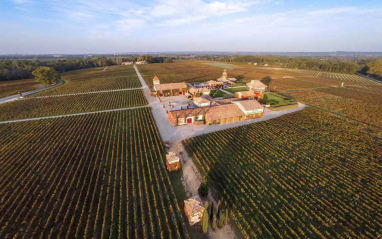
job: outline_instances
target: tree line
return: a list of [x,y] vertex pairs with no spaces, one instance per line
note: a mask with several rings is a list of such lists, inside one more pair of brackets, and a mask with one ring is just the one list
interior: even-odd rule
[[99,57],[97,58],[73,59],[63,59],[46,61],[34,60],[6,60],[0,61],[0,81],[14,80],[23,79],[33,78],[33,71],[40,67],[50,67],[60,73],[68,71],[86,68],[97,67],[103,67],[116,64],[112,59],[104,57]]
[[276,56],[203,56],[197,58],[199,59],[215,61],[236,62],[247,63],[257,63],[257,65],[262,65],[267,64],[270,66],[285,68],[296,68],[306,70],[310,70],[340,73],[353,74],[359,72],[366,74],[382,74],[377,72],[381,72],[382,64],[382,60],[378,59],[361,59],[363,60],[355,59],[348,60],[338,59],[321,59],[305,57],[298,57]]

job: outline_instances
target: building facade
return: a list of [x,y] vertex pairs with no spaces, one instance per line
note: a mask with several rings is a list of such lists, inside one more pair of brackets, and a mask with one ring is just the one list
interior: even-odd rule
[[186,83],[184,82],[178,83],[174,83],[160,84],[160,81],[158,77],[156,75],[153,79],[153,90],[152,94],[157,96],[160,97],[173,96],[180,95],[184,95],[188,92],[188,88]]
[[203,213],[205,209],[202,204],[202,202],[199,196],[194,196],[184,201],[184,210],[185,214],[188,219],[191,226],[201,221],[202,217],[203,217]]
[[258,80],[251,80],[251,82],[247,83],[246,84],[247,89],[254,92],[259,96],[261,100],[264,98],[264,94],[266,91],[268,87],[260,81]]

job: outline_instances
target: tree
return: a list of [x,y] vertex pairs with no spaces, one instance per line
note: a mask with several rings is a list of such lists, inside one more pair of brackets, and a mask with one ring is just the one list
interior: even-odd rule
[[178,125],[178,116],[176,112],[175,113],[175,121],[177,127]]
[[199,195],[203,197],[209,196],[208,195],[209,188],[208,185],[208,181],[205,179],[203,179],[198,190]]
[[197,119],[197,114],[195,108],[194,111],[194,123]]
[[215,229],[216,228],[217,220],[216,214],[213,215],[212,224],[212,229]]
[[205,107],[203,107],[203,121],[205,121]]
[[371,61],[368,65],[368,73],[377,74],[382,74],[382,60],[373,60],[375,61]]
[[228,210],[227,208],[225,211],[224,221],[224,225],[227,224],[228,220],[228,215],[229,217]]
[[220,217],[220,213],[221,207],[220,209],[221,202],[219,199],[217,206],[217,210],[216,208],[217,212],[216,214],[218,218]]
[[60,78],[60,74],[55,70],[53,68],[49,67],[41,66],[43,67],[39,67],[31,73],[35,76],[35,78],[36,80],[46,85],[52,85],[55,81],[55,80]]
[[203,233],[206,234],[208,230],[209,221],[208,208],[208,200],[205,204],[205,209],[203,213],[202,221],[202,225]]

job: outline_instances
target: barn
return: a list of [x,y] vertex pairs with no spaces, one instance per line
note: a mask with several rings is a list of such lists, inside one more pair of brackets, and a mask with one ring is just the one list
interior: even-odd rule
[[176,171],[180,169],[181,167],[180,162],[180,158],[176,156],[177,155],[173,152],[168,152],[170,153],[166,154],[166,165],[169,172]]
[[197,223],[202,219],[203,213],[205,209],[202,205],[202,202],[199,196],[194,196],[184,201],[184,211],[188,219],[191,226]]
[[242,91],[240,92],[235,92],[235,97],[243,100],[250,99],[257,99],[260,95],[260,94],[254,91]]
[[263,116],[264,110],[264,108],[258,101],[254,100],[243,100],[241,101],[236,101],[232,102],[232,103],[237,105],[244,113],[245,114],[247,119],[255,118],[259,118]]
[[246,86],[248,90],[253,91],[259,95],[261,100],[262,100],[267,89],[267,85],[263,84],[261,81],[257,80],[251,80],[251,82],[250,83],[246,83]]
[[160,81],[158,77],[156,75],[153,79],[153,85],[154,95],[161,97],[169,96],[184,95],[187,93],[188,89],[187,84],[184,82],[178,83],[174,83],[160,84]]

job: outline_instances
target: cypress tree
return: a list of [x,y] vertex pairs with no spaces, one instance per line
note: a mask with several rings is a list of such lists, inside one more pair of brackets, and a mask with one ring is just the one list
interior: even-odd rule
[[220,227],[222,227],[224,225],[225,215],[224,213],[223,216],[222,214],[219,220],[218,225]]
[[175,117],[176,125],[177,127],[178,125],[178,117],[177,112]]
[[205,209],[203,213],[202,222],[202,226],[203,232],[205,235],[208,231],[209,220],[208,209],[208,202],[206,202],[205,205]]
[[228,220],[228,214],[229,216],[228,211],[228,209],[226,209],[225,212],[225,216],[224,225],[227,224]]
[[221,202],[219,199],[217,206],[217,213],[216,214],[219,219],[220,216],[220,206]]
[[203,107],[203,121],[205,121],[205,107]]
[[217,222],[216,214],[213,215],[212,224],[212,229],[215,229],[216,227],[216,220]]

